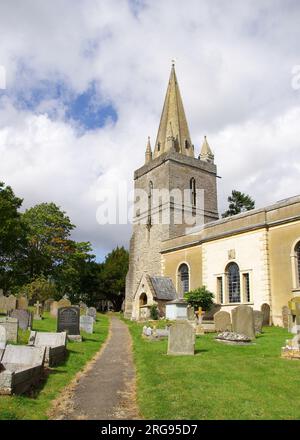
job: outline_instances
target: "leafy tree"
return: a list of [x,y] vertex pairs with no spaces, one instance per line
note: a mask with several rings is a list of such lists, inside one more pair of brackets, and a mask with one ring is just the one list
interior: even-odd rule
[[204,286],[203,286],[186,293],[184,296],[185,300],[192,306],[196,309],[200,307],[202,307],[203,310],[208,311],[211,307],[213,304],[213,300],[214,296],[212,292],[208,291],[206,287]]
[[100,279],[101,287],[99,292],[100,296],[112,302],[116,311],[122,310],[121,309],[122,304],[125,297],[125,287],[126,275],[128,270],[129,260],[129,254],[127,250],[123,247],[118,247],[107,255],[104,263],[102,263],[100,271]]
[[45,276],[40,276],[31,282],[22,286],[19,290],[19,294],[25,295],[32,302],[36,301],[38,300],[42,302],[50,298],[58,298],[58,293],[54,283],[50,280],[44,277]]
[[8,290],[15,282],[15,278],[21,278],[21,274],[15,272],[15,263],[20,256],[22,256],[26,242],[26,234],[25,227],[21,220],[21,216],[18,210],[22,204],[22,199],[16,197],[11,187],[0,182],[0,251],[0,285],[4,290]]
[[233,190],[231,195],[228,198],[229,206],[228,210],[223,213],[222,216],[224,218],[238,214],[242,212],[250,210],[255,208],[255,201],[248,195],[235,190]]
[[158,320],[159,318],[159,312],[158,308],[156,304],[152,304],[154,305],[151,305],[150,310],[150,316],[152,320]]

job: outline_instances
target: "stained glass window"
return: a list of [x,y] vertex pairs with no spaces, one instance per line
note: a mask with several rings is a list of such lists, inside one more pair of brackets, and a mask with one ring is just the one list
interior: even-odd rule
[[227,267],[227,274],[228,288],[229,302],[232,303],[236,303],[240,302],[241,298],[240,291],[240,273],[238,265],[235,263],[230,263]]

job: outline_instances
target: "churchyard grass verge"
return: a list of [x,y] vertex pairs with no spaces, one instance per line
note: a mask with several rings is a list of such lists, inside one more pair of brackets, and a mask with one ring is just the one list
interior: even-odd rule
[[137,398],[142,416],[146,419],[208,419],[212,420],[225,419],[300,419],[300,362],[280,359],[281,349],[289,335],[286,329],[275,327],[265,327],[263,334],[257,337],[254,345],[244,346],[234,346],[223,344],[214,340],[215,334],[207,334],[196,338],[196,356],[167,356],[167,340],[151,341],[141,337],[143,324],[139,324],[126,320],[133,338],[134,357],[137,371]]
[[[39,389],[31,396],[0,396],[0,420],[12,419],[47,419],[47,413],[51,406],[51,402],[58,397],[63,388],[69,384],[77,372],[83,369],[87,362],[97,353],[107,337],[109,326],[109,316],[97,313],[97,321],[94,326],[94,334],[89,334],[82,332],[83,339],[83,343],[71,342],[68,343],[68,355],[65,363],[54,368],[50,369]],[[56,331],[56,319],[51,317],[49,313],[44,313],[44,319],[40,321],[33,321],[33,330],[42,331]],[[29,335],[29,331],[23,331],[19,330],[19,344],[27,344]]]

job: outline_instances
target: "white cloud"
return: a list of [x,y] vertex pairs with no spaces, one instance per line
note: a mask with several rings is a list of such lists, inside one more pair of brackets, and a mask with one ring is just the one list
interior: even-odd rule
[[[0,64],[6,66],[9,97],[0,99],[0,179],[11,185],[27,207],[39,202],[53,200],[64,208],[78,227],[76,238],[91,241],[99,251],[105,251],[118,243],[127,243],[130,227],[101,227],[96,223],[97,189],[118,178],[132,184],[133,170],[143,164],[146,139],[149,134],[154,144],[172,57],[177,60],[176,67],[193,141],[198,149],[205,133],[214,151],[219,173],[223,178],[219,182],[220,208],[224,210],[227,195],[233,188],[249,192],[260,206],[297,193],[300,157],[299,138],[300,92],[291,88],[291,68],[300,63],[298,47],[300,6],[297,1],[264,0],[254,6],[252,1],[188,1],[172,0],[139,2],[91,0],[76,2],[69,0],[42,2],[35,0],[14,0],[0,3],[0,12]],[[81,93],[95,80],[98,88],[96,99],[112,103],[118,114],[118,122],[79,135],[75,123],[65,119],[66,104],[59,99],[47,96],[34,111],[15,109],[15,92],[21,90],[29,95],[39,80],[64,81],[75,95]]]

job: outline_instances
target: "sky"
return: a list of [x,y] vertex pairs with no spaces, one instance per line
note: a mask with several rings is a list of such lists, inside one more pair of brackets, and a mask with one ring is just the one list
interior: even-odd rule
[[300,2],[296,0],[229,0],[225,2],[220,0],[101,0],[1,0],[0,6],[0,74],[5,69],[6,89],[0,89],[0,180],[11,186],[16,194],[24,199],[23,210],[38,203],[52,201],[63,208],[77,227],[73,235],[76,240],[90,241],[99,261],[116,245],[128,246],[131,230],[131,224],[99,225],[96,217],[103,188],[133,187],[133,171],[143,165],[148,135],[154,145],[173,58],[176,62],[176,71],[192,138],[197,156],[205,134],[214,153],[219,175],[218,184],[219,208],[221,213],[227,208],[227,197],[233,188],[248,193],[255,199],[257,208],[300,193],[299,187],[300,167],[300,77],[296,76],[300,69]]

